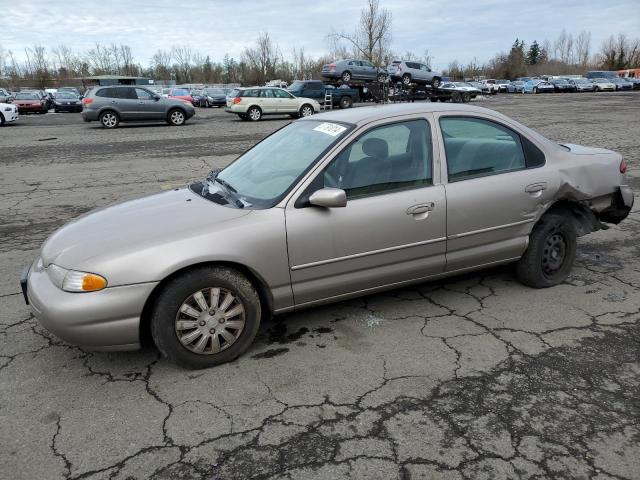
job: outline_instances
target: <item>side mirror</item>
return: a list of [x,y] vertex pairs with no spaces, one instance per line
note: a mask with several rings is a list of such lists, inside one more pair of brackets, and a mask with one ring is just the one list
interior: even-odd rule
[[309,198],[309,203],[316,206],[328,208],[338,208],[345,207],[347,204],[346,192],[344,190],[335,188],[323,188],[313,193]]
[[159,101],[161,97],[160,95],[156,94],[154,96],[154,100],[157,101]]

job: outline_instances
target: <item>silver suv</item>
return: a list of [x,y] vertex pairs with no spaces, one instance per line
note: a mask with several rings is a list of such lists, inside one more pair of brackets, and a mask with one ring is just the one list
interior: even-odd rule
[[182,125],[190,118],[195,115],[195,109],[190,102],[177,99],[165,98],[145,88],[138,86],[105,86],[91,89],[82,100],[83,108],[81,115],[86,122],[98,121],[106,128],[116,128],[120,122],[151,121],[165,121],[171,125],[178,126]]
[[395,60],[387,67],[387,71],[392,81],[396,82],[399,81],[406,85],[413,83],[431,84],[433,87],[438,88],[442,81],[442,74],[431,70],[426,64],[410,61]]

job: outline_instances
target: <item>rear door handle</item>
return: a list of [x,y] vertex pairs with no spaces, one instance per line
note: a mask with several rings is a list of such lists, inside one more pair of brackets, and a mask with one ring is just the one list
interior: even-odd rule
[[547,183],[545,182],[541,182],[539,183],[531,184],[526,186],[525,188],[525,192],[530,193],[534,193],[541,192],[547,188]]
[[434,206],[435,206],[434,203],[427,203],[425,204],[420,204],[409,207],[406,211],[407,215],[417,215],[428,212],[433,210]]

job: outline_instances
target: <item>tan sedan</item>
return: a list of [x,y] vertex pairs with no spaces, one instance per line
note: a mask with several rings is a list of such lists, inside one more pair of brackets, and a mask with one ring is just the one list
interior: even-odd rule
[[231,91],[227,98],[227,103],[225,109],[226,112],[236,114],[243,120],[259,121],[264,115],[289,115],[293,118],[306,117],[314,114],[320,112],[320,106],[318,102],[312,99],[296,97],[284,89],[271,87],[252,87],[248,88],[237,88]]
[[223,170],[185,188],[130,201],[86,215],[56,231],[43,245],[39,258],[24,272],[21,284],[26,298],[42,325],[62,339],[87,348],[113,350],[135,349],[148,334],[163,354],[186,367],[206,367],[235,359],[251,345],[263,317],[500,264],[513,263],[520,282],[534,288],[550,287],[566,280],[575,258],[577,237],[622,221],[630,211],[634,198],[623,177],[627,167],[620,154],[604,149],[556,143],[493,110],[457,104],[422,103],[359,108],[326,113],[296,121],[267,137]]

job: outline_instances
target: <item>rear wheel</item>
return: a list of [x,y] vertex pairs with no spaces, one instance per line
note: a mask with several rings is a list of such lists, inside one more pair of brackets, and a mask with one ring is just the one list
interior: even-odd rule
[[262,115],[262,111],[257,107],[251,107],[247,112],[247,116],[249,120],[254,121],[258,121],[261,119]]
[[258,294],[250,281],[237,271],[229,268],[219,267],[203,267],[188,271],[170,281],[160,294],[154,306],[151,321],[151,331],[154,342],[161,353],[175,363],[188,368],[204,368],[231,361],[246,351],[253,341],[257,333],[261,316],[261,306]]
[[404,74],[401,79],[402,83],[405,85],[409,85],[411,82],[411,76],[408,74]]
[[99,119],[103,127],[110,129],[115,128],[119,125],[120,121],[118,114],[115,111],[108,110],[101,113]]
[[380,83],[384,83],[386,79],[386,75],[383,73],[379,73],[377,77],[377,81]]
[[569,275],[576,255],[577,237],[574,226],[567,216],[559,213],[547,213],[535,226],[530,236],[528,248],[523,256],[517,263],[516,270],[518,279],[524,284],[536,288],[544,288],[556,285],[564,281]]
[[441,79],[438,77],[434,77],[431,82],[431,84],[434,88],[438,88],[441,84]]
[[430,101],[433,102],[437,102],[438,100],[438,98],[436,97],[430,97]]
[[462,101],[462,97],[460,93],[458,92],[453,92],[451,98],[453,103],[459,103]]
[[465,92],[464,94],[463,92],[462,99],[463,103],[467,103],[471,101],[471,95],[469,92]]
[[184,111],[178,108],[168,111],[167,121],[170,125],[175,126],[183,126],[186,121],[186,115]]

